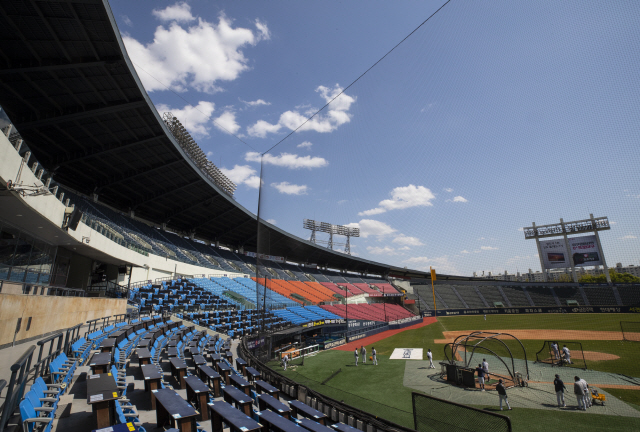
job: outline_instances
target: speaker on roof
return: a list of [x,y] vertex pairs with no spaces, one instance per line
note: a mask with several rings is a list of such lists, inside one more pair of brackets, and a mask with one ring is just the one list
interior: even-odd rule
[[68,224],[69,228],[75,231],[76,230],[81,219],[83,215],[82,211],[77,207],[75,207],[69,219],[69,223]]

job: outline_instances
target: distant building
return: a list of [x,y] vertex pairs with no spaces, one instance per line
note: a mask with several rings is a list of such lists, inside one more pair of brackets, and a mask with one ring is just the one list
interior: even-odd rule
[[[506,271],[495,275],[491,272],[483,273],[479,275],[475,271],[472,276],[483,279],[501,281],[528,282],[544,282],[544,274],[540,271],[533,271],[530,268],[527,273],[522,273],[510,274]],[[562,279],[566,280],[567,277],[571,278],[571,269],[552,269],[547,271],[549,282],[556,282]],[[627,273],[640,278],[640,266],[633,265],[625,266],[618,262],[614,270],[618,273]],[[576,267],[576,273],[579,278],[585,275],[590,275],[595,276],[604,274],[602,267],[592,268]]]

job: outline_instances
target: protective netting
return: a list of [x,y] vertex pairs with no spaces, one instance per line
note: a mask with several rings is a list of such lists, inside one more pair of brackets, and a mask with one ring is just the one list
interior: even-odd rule
[[640,342],[640,321],[620,321],[621,330],[623,335],[623,339],[627,341],[633,341]]
[[529,373],[526,352],[521,342],[512,335],[495,333],[477,332],[465,336],[461,336],[453,343],[445,346],[445,357],[451,362],[465,368],[472,369],[481,366],[485,360],[489,365],[489,374],[494,380],[501,378],[511,381],[510,385],[515,385],[520,381],[515,377],[519,376],[528,381]]
[[451,402],[431,396],[413,392],[412,398],[414,421],[414,428],[420,432],[450,432],[467,431],[490,432],[512,431],[511,423],[509,417]]
[[553,366],[559,366],[586,369],[587,367],[582,345],[580,342],[561,341],[545,341],[541,349],[536,354],[536,363],[542,363],[549,364]]

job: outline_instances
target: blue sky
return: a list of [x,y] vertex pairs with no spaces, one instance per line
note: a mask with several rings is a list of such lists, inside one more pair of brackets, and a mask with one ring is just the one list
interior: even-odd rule
[[[297,132],[266,154],[263,159],[261,216],[293,234],[309,238],[301,223],[304,218],[360,227],[363,237],[353,240],[352,251],[359,256],[397,265],[467,275],[475,271],[511,272],[540,269],[534,241],[526,241],[519,228],[529,225],[607,215],[613,229],[600,235],[608,263],[640,264],[640,151],[640,6],[635,2],[475,2],[453,1]],[[130,55],[158,111],[175,113],[214,162],[237,184],[236,200],[252,211],[257,212],[260,156],[332,99],[441,6],[443,2],[375,1],[271,2],[203,1],[176,2],[111,0],[111,6]]]

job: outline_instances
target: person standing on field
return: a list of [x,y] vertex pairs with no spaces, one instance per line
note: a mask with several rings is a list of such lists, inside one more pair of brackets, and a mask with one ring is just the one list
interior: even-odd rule
[[489,366],[487,360],[483,358],[482,366],[485,372],[486,377],[484,378],[487,380],[489,380]]
[[562,349],[564,357],[564,359],[567,363],[568,364],[572,364],[571,359],[571,353],[569,349],[566,345],[563,345],[563,349]]
[[558,374],[555,375],[554,384],[555,390],[557,398],[557,401],[558,407],[566,407],[566,405],[564,397],[564,393],[566,389],[566,388],[563,382],[560,378]]
[[482,369],[482,364],[478,364],[478,366],[476,369],[476,371],[478,375],[478,382],[482,392],[486,391],[485,390],[485,379],[484,377],[485,373],[483,367]]
[[283,357],[283,362],[284,370],[286,370],[288,361],[289,359],[288,354],[285,354],[284,359]]
[[590,391],[588,383],[584,379],[580,379],[580,382],[583,387],[584,393],[583,406],[586,408],[590,408],[592,404],[591,392]]
[[432,360],[432,353],[430,349],[428,349],[427,356],[430,363],[429,368],[435,368],[435,367]]
[[508,408],[508,410],[512,410],[508,401],[507,392],[506,394],[506,389],[503,384],[503,380],[499,378],[499,382],[496,388],[496,389],[499,395],[500,401],[500,410],[503,410],[502,403],[505,402]]
[[558,343],[556,342],[552,342],[551,347],[555,358],[553,358],[559,362],[560,362],[560,357]]
[[358,351],[357,346],[354,351],[355,359],[355,365],[357,368],[358,364]]
[[363,346],[361,346],[361,353],[360,353],[363,359],[363,364],[366,364],[366,353],[367,355],[366,348]]
[[373,365],[378,365],[377,358],[377,353],[374,346],[373,348],[372,346],[372,357]]
[[578,405],[578,409],[586,411],[586,407],[584,407],[584,388],[578,376],[574,376],[574,393],[577,399]]

